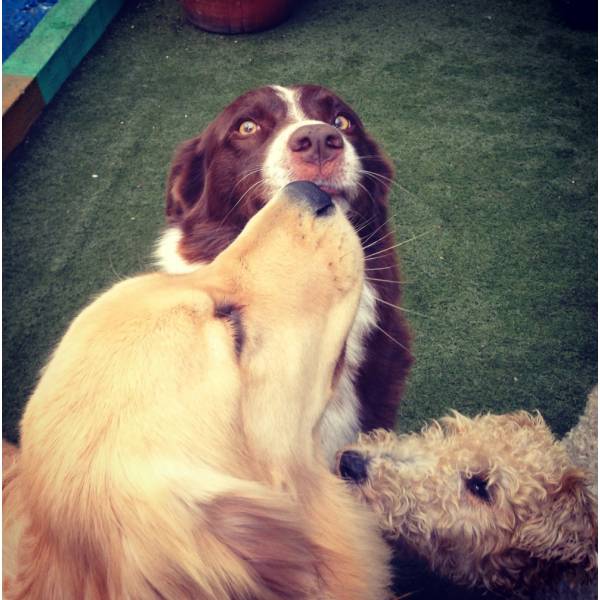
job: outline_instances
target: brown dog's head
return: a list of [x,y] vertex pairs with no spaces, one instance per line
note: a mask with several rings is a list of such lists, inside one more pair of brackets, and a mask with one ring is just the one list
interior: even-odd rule
[[168,263],[176,254],[169,244],[177,246],[177,252],[187,263],[211,260],[231,242],[251,217],[288,183],[300,180],[311,181],[333,196],[353,222],[363,224],[367,220],[379,227],[385,220],[387,192],[392,175],[391,165],[365,130],[359,117],[342,99],[323,87],[312,85],[299,85],[291,87],[269,86],[249,91],[234,101],[198,136],[182,144],[176,153],[168,179],[166,212],[168,222],[177,232],[164,236],[157,255],[169,271]]
[[531,586],[538,586],[550,576],[579,576],[597,569],[597,518],[594,498],[587,488],[584,473],[573,465],[562,446],[557,443],[541,416],[520,412],[504,415],[484,415],[471,419],[457,413],[433,423],[419,434],[397,436],[392,432],[381,430],[361,435],[357,443],[346,448],[338,457],[338,471],[349,483],[356,496],[373,508],[387,537],[415,551],[429,562],[433,570],[461,584],[483,586],[495,591],[524,592]]

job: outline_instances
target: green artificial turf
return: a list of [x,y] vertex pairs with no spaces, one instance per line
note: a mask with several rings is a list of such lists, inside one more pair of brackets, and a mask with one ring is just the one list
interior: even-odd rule
[[466,412],[539,409],[559,435],[572,427],[597,376],[597,38],[595,33],[571,30],[548,1],[473,0],[437,1],[304,0],[287,23],[265,33],[231,37],[205,33],[186,23],[175,0],[129,2],[42,115],[25,142],[4,165],[3,226],[3,434],[15,440],[19,416],[40,369],[71,318],[94,295],[118,279],[150,267],[152,248],[163,223],[163,188],[175,144],[199,132],[223,106],[245,90],[263,84],[319,83],[335,89],[357,109],[369,129],[394,159],[398,183],[390,200],[399,241],[428,233],[399,247],[404,266],[405,302],[414,335],[415,363],[398,419],[398,430],[411,430],[453,408]]

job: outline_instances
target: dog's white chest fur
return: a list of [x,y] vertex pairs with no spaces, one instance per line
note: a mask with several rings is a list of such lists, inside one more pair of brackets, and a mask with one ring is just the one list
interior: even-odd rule
[[[375,291],[365,281],[356,318],[349,334],[346,349],[346,362],[339,380],[338,387],[325,412],[321,424],[321,441],[328,464],[334,468],[336,452],[345,445],[354,442],[360,430],[360,400],[354,383],[365,354],[365,338],[372,329],[376,327],[377,317]],[[164,233],[157,244],[155,255],[157,266],[168,273],[179,274],[193,271],[202,266],[202,263],[188,263],[179,255],[178,248],[182,232],[177,228],[169,228]]]

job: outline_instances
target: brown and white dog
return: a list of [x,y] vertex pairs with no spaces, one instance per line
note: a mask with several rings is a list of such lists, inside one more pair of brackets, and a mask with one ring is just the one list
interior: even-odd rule
[[204,269],[181,275],[152,273],[125,280],[103,294],[77,316],[56,349],[27,405],[21,426],[21,450],[16,465],[9,467],[3,476],[4,591],[7,599],[60,600],[120,600],[148,598],[167,600],[385,600],[388,596],[388,551],[368,510],[357,503],[327,467],[319,439],[319,422],[337,383],[346,339],[358,307],[363,281],[363,251],[351,225],[326,194],[307,181],[290,184],[253,217],[235,241]]
[[364,128],[359,117],[343,100],[327,89],[312,84],[291,87],[269,86],[247,92],[232,103],[198,136],[182,144],[175,155],[168,180],[166,211],[168,226],[157,248],[158,263],[169,273],[188,272],[213,259],[237,237],[247,221],[281,188],[292,181],[308,179],[329,193],[344,210],[360,236],[366,256],[368,281],[364,284],[359,311],[349,337],[345,363],[336,397],[324,416],[322,427],[323,444],[332,466],[336,450],[355,439],[358,431],[378,427],[393,428],[404,382],[411,363],[408,327],[397,308],[401,297],[399,268],[395,257],[393,235],[388,222],[387,198],[393,172],[390,163]]

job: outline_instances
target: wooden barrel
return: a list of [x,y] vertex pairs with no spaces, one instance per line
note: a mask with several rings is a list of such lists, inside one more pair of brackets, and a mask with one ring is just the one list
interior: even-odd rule
[[193,24],[207,31],[226,34],[247,33],[268,29],[277,25],[289,17],[294,5],[294,0],[180,0],[187,17]]

